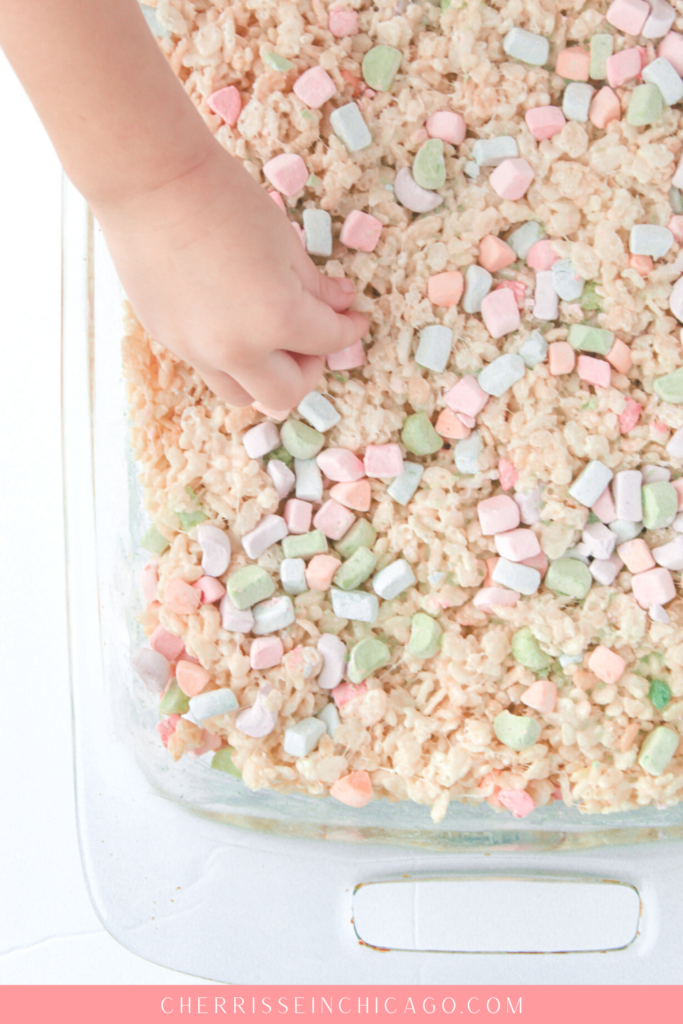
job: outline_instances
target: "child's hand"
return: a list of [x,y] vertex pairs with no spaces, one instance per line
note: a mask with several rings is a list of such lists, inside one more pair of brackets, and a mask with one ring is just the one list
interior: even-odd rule
[[197,168],[156,190],[109,205],[93,205],[128,297],[147,332],[158,342],[194,366],[210,388],[232,405],[244,405],[256,400],[273,409],[291,408],[314,387],[325,367],[325,356],[357,342],[368,328],[364,316],[347,311],[356,293],[351,282],[321,274],[307,255],[291,223],[269,196],[232,157],[215,147]]

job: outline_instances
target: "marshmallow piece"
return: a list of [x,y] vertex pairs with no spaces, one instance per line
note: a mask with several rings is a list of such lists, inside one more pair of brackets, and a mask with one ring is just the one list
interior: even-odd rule
[[295,498],[287,501],[283,513],[283,517],[286,523],[289,534],[305,534],[310,530],[313,508],[311,503]]
[[328,554],[317,554],[311,560],[306,568],[305,573],[306,582],[309,589],[313,591],[325,592],[330,588],[333,578],[342,564],[340,559]]
[[642,522],[633,522],[621,519],[616,519],[609,524],[611,531],[616,534],[620,544],[638,537],[643,530],[643,526]]
[[472,145],[472,157],[479,167],[498,167],[504,160],[517,158],[519,154],[516,138],[509,136],[498,136],[491,139],[479,139]]
[[503,807],[510,811],[513,817],[521,819],[529,815],[536,808],[536,804],[531,795],[527,792],[523,790],[507,789],[498,789],[495,794],[496,798]]
[[415,362],[419,365],[434,372],[443,372],[448,364],[452,347],[453,333],[451,328],[438,324],[425,327],[420,331],[418,348],[415,354]]
[[171,671],[169,662],[165,656],[158,651],[148,648],[140,648],[133,657],[132,666],[148,690],[153,693],[163,693],[171,680]]
[[326,398],[314,390],[305,396],[296,408],[299,413],[315,430],[323,433],[331,429],[342,419],[334,405]]
[[520,510],[517,502],[507,495],[499,495],[480,501],[477,506],[477,512],[483,536],[490,536],[516,530],[520,522]]
[[348,677],[351,682],[356,684],[361,682],[386,665],[390,659],[390,648],[376,637],[365,637],[351,648],[347,670]]
[[674,433],[666,445],[666,452],[673,458],[679,460],[683,460],[683,427]]
[[591,523],[586,526],[582,533],[582,541],[589,549],[589,557],[606,560],[610,558],[616,545],[617,537],[603,523]]
[[379,613],[379,602],[376,596],[365,591],[345,591],[332,588],[330,594],[334,615],[338,618],[364,622],[372,624],[376,621]]
[[499,587],[483,587],[478,590],[473,599],[473,603],[476,608],[488,614],[492,613],[496,607],[515,607],[521,596],[519,593]]
[[610,365],[607,361],[598,359],[582,354],[577,359],[577,373],[580,378],[593,386],[607,388],[611,386],[611,369]]
[[436,138],[452,145],[459,145],[463,142],[466,132],[466,123],[460,114],[449,111],[437,111],[429,116],[425,125],[427,133],[431,138]]
[[328,499],[317,512],[313,519],[313,525],[315,529],[320,531],[327,537],[334,540],[340,540],[353,524],[356,518],[351,511],[333,499]]
[[293,91],[306,106],[312,109],[320,109],[336,92],[335,82],[323,68],[316,66],[308,69],[296,80],[293,86]]
[[569,488],[568,494],[581,504],[589,508],[596,502],[612,479],[613,471],[597,459],[588,463]]
[[277,721],[277,712],[272,711],[265,706],[260,693],[252,706],[241,711],[235,721],[235,728],[248,736],[255,738],[262,738],[270,734],[273,730]]
[[265,635],[281,630],[294,623],[295,619],[294,608],[290,596],[276,596],[253,606],[254,624],[252,631],[255,635]]
[[548,680],[538,680],[529,687],[520,697],[520,701],[527,706],[544,714],[548,714],[553,712],[555,708],[557,697],[557,688],[555,684]]
[[322,475],[316,459],[295,459],[294,464],[296,488],[295,493],[297,499],[313,502],[322,501],[323,489]]
[[576,350],[598,354],[606,356],[610,351],[614,343],[614,336],[613,332],[583,324],[572,324],[569,329],[568,342]]
[[590,60],[589,78],[593,80],[604,80],[607,76],[607,60],[613,54],[614,38],[611,34],[603,33],[592,35],[590,42]]
[[518,528],[503,533],[499,533],[494,536],[494,544],[499,555],[513,562],[520,562],[533,557],[541,553],[540,545],[536,536],[530,529]]
[[281,663],[284,655],[284,647],[281,639],[276,637],[264,637],[255,639],[252,643],[249,651],[251,668],[256,671],[260,671],[277,666]]
[[683,244],[683,216],[679,215],[672,215],[668,221],[667,226],[672,233],[675,241],[679,246]]
[[520,259],[526,259],[529,252],[533,245],[545,237],[541,225],[536,221],[528,221],[510,235],[507,240],[508,244]]
[[679,103],[683,96],[683,81],[677,72],[666,58],[660,57],[648,64],[642,71],[642,77],[644,81],[655,85],[660,91],[665,102],[670,106]]
[[644,126],[655,123],[663,114],[663,97],[657,86],[650,83],[646,83],[635,87],[631,94],[626,119],[628,124],[634,126]]
[[563,557],[551,563],[545,578],[545,585],[551,590],[560,595],[569,597],[579,600],[583,600],[590,589],[592,582],[592,577],[586,565],[577,558]]
[[613,120],[619,120],[621,115],[621,105],[618,96],[609,86],[605,86],[597,92],[591,101],[589,109],[589,120],[597,127],[601,129],[605,129],[608,123]]
[[644,485],[642,489],[643,517],[643,524],[646,530],[656,530],[670,527],[677,515],[678,507],[678,493],[672,484],[667,481],[657,481],[657,482]]
[[154,555],[161,555],[170,545],[169,541],[161,532],[153,523],[143,535],[140,540],[140,546]]
[[603,645],[599,645],[592,652],[587,663],[589,670],[602,682],[609,685],[618,682],[623,675],[626,668],[626,662],[620,655]]
[[589,565],[589,571],[597,583],[603,586],[611,586],[614,582],[618,574],[623,567],[623,563],[617,555],[613,554],[609,559],[593,559]]
[[482,318],[487,329],[493,338],[497,339],[518,329],[521,321],[519,309],[513,293],[508,289],[491,291],[483,300],[481,306]]
[[612,486],[616,514],[616,518],[632,522],[640,522],[642,518],[642,473],[637,470],[628,470],[616,473]]
[[672,525],[673,530],[678,533],[683,533],[683,513],[679,513],[676,517]]
[[380,239],[383,225],[377,218],[358,210],[354,210],[345,219],[339,236],[342,243],[350,248],[365,252],[373,252]]
[[466,162],[463,168],[464,174],[473,179],[475,179],[479,176],[480,172],[480,166],[475,161],[471,160]]
[[323,434],[304,423],[294,419],[288,419],[282,426],[280,432],[282,444],[288,453],[296,459],[308,460],[313,458],[318,454],[325,444],[325,439]]
[[500,558],[495,567],[492,574],[493,583],[524,595],[531,595],[539,589],[542,579],[541,574],[537,569],[513,562],[505,558]]
[[631,228],[629,240],[629,246],[631,253],[638,255],[647,255],[657,259],[661,258],[667,254],[674,242],[673,234],[668,228],[654,225],[638,224]]
[[262,53],[262,58],[265,64],[266,64],[274,70],[281,73],[285,73],[293,68],[293,63],[280,54],[270,51],[266,51]]
[[179,687],[186,695],[191,697],[201,693],[209,682],[211,677],[209,673],[199,664],[181,659],[176,666],[176,680]]
[[189,709],[196,722],[201,726],[208,719],[221,715],[228,714],[237,709],[238,702],[230,687],[222,687],[216,690],[192,696],[189,702]]
[[637,36],[641,34],[650,13],[650,4],[644,0],[615,0],[610,5],[606,14],[606,20],[620,31],[628,35]]
[[386,600],[391,600],[410,587],[415,585],[417,581],[410,565],[405,559],[399,559],[378,572],[372,580],[372,588],[378,596]]
[[577,559],[587,566],[591,563],[588,554],[589,548],[582,543],[576,545],[567,549],[564,553],[564,557],[570,559]]
[[332,8],[328,12],[328,27],[332,35],[338,38],[358,34],[358,13],[352,10]]
[[363,518],[359,518],[341,540],[335,542],[334,547],[343,559],[349,559],[359,548],[364,547],[371,550],[374,546],[377,539],[377,532],[368,520]]
[[213,604],[220,600],[226,592],[225,587],[215,578],[209,575],[205,575],[191,585],[200,592],[201,604]]
[[670,617],[664,608],[659,605],[652,605],[648,610],[648,614],[653,621],[666,624],[670,622]]
[[542,496],[542,491],[540,486],[532,490],[523,492],[518,492],[512,497],[519,508],[522,522],[526,525],[532,525],[541,520]]
[[428,139],[420,147],[413,161],[412,168],[413,178],[417,185],[428,190],[438,189],[444,185],[446,177],[446,172],[443,151],[443,142],[439,139]]
[[372,498],[371,486],[369,480],[361,480],[361,481],[346,483],[338,483],[330,488],[330,497],[337,501],[342,505],[356,511],[368,511],[370,507]]
[[295,475],[283,461],[276,459],[272,459],[267,463],[266,470],[272,481],[278,497],[282,501],[291,491],[295,484],[296,479]]
[[169,609],[179,615],[189,615],[199,610],[201,602],[199,594],[189,584],[177,577],[173,577],[166,582],[164,592],[164,602]]
[[420,456],[434,454],[443,447],[443,440],[433,427],[429,418],[425,412],[417,412],[405,418],[401,433],[401,440],[408,452]]
[[530,333],[519,352],[519,354],[528,370],[533,368],[545,361],[548,351],[548,344],[539,330],[535,330]]
[[309,176],[305,163],[299,155],[293,154],[281,154],[263,165],[263,172],[268,181],[280,192],[287,196],[293,196],[304,187]]
[[373,478],[393,478],[400,475],[403,471],[403,457],[399,445],[395,443],[389,443],[378,445],[367,445],[364,457],[364,465],[366,476]]
[[503,711],[493,719],[493,727],[496,738],[504,745],[516,751],[520,751],[534,745],[537,741],[541,733],[541,725],[533,719],[528,717],[515,715],[507,711]]
[[260,521],[256,527],[242,537],[242,547],[249,558],[254,560],[260,557],[267,549],[287,536],[288,532],[287,523],[283,517],[275,515],[266,515]]
[[146,606],[150,604],[157,599],[158,573],[158,564],[156,560],[152,560],[144,566],[140,573],[140,588],[143,601]]
[[479,470],[479,463],[483,450],[483,442],[481,436],[478,431],[474,431],[469,438],[458,441],[454,449],[454,459],[458,472],[464,475],[475,475]]
[[430,301],[436,306],[451,307],[458,304],[463,292],[464,282],[462,274],[458,271],[448,271],[429,276],[427,284],[427,294]]
[[322,667],[317,678],[318,688],[331,690],[342,681],[346,665],[347,651],[345,643],[334,634],[327,633],[321,635],[317,643],[317,649],[323,660]]
[[615,88],[622,86],[627,82],[640,76],[642,67],[641,53],[638,47],[618,51],[607,59],[607,79],[610,87]]
[[679,734],[672,729],[664,726],[659,726],[649,733],[642,745],[638,760],[638,764],[649,774],[656,777],[661,776],[664,772],[679,745]]
[[403,206],[415,213],[426,213],[435,209],[443,203],[443,198],[437,193],[417,184],[410,169],[406,167],[399,170],[394,180],[394,191],[397,199]]
[[463,310],[470,314],[480,312],[483,300],[489,294],[492,284],[492,275],[483,268],[476,265],[470,265],[467,269],[465,276],[466,285],[463,300]]
[[488,234],[482,238],[479,244],[479,264],[492,274],[514,263],[516,258],[514,250],[500,238],[492,234]]
[[664,568],[675,571],[683,571],[683,538],[679,534],[674,540],[666,544],[652,548],[652,554],[656,563]]
[[476,378],[470,375],[465,375],[451,388],[445,397],[446,404],[455,412],[475,417],[485,407],[490,397],[481,387]]
[[[679,188],[673,186],[669,189],[668,196],[671,207],[675,214],[683,214],[683,197]],[[683,160],[679,162],[676,174],[678,174],[678,169],[679,171]]]
[[327,731],[325,723],[316,717],[306,717],[284,731],[283,748],[285,753],[298,758],[306,756],[316,748],[321,738]]
[[606,357],[611,366],[620,373],[626,374],[632,365],[632,360],[630,348],[621,340],[617,338],[612,348]]
[[521,199],[526,193],[534,178],[534,171],[526,160],[518,158],[505,160],[492,172],[489,181],[492,188],[503,199],[515,201]]
[[240,94],[235,86],[227,86],[209,95],[206,102],[212,112],[221,117],[225,123],[232,127],[237,123],[242,106]]
[[553,282],[555,290],[560,298],[564,301],[572,302],[576,301],[581,297],[585,284],[585,280],[576,274],[570,259],[559,259],[552,265]]
[[414,495],[418,487],[425,468],[419,464],[408,462],[404,462],[404,468],[402,473],[394,479],[387,489],[387,494],[396,502],[404,506],[408,504]]
[[[272,595],[275,589],[275,585],[268,572],[260,566],[254,565],[248,565],[237,570],[227,581],[227,590],[230,600],[238,610],[244,610],[259,602],[264,600]],[[223,610],[223,601],[220,609]]]
[[408,650],[413,657],[424,659],[434,657],[440,648],[443,631],[439,624],[433,617],[421,612],[413,614],[411,621],[411,631],[408,646]]
[[305,575],[305,562],[303,558],[284,558],[280,565],[280,579],[284,592],[291,596],[295,596],[305,592],[308,588]]
[[386,45],[377,45],[367,51],[362,60],[362,73],[367,86],[376,91],[390,91],[394,78],[400,67],[402,59],[402,53],[394,47]]
[[[663,467],[652,465],[644,465],[642,468],[643,483],[646,484],[661,481],[671,481],[671,471]],[[678,481],[672,483],[677,490],[679,495],[679,510],[681,507],[681,486],[683,486],[683,477]]]
[[242,609],[237,608],[227,592],[222,599],[219,608],[221,616],[221,624],[223,629],[227,631],[243,634],[251,632],[254,622],[253,614],[250,608]]
[[567,122],[564,115],[559,107],[548,105],[527,110],[525,114],[525,121],[534,138],[539,141],[551,138],[561,130]]
[[356,771],[341,777],[330,787],[330,795],[340,802],[344,804],[357,809],[365,806],[373,800],[372,782],[367,771]]
[[565,375],[574,371],[576,361],[576,357],[573,348],[566,342],[554,342],[549,345],[548,352],[548,367],[550,375],[554,376]]
[[522,356],[508,353],[497,357],[480,372],[478,379],[478,383],[482,390],[493,397],[500,397],[525,376],[526,368]]
[[341,448],[327,448],[317,456],[317,465],[327,478],[336,482],[352,482],[362,479],[365,475],[365,466],[351,451]]
[[647,39],[654,39],[661,38],[669,32],[675,20],[676,12],[674,8],[664,0],[649,0],[649,4],[651,9],[643,28],[640,34]]
[[217,527],[209,524],[202,524],[197,529],[197,539],[202,550],[202,570],[206,576],[216,577],[220,576],[227,570],[231,555],[231,547],[229,538],[225,532]]
[[332,223],[330,213],[321,209],[308,208],[303,211],[303,225],[305,246],[308,253],[315,256],[328,257],[332,255]]
[[372,145],[372,138],[370,132],[358,106],[354,101],[333,110],[330,115],[330,125],[332,129],[350,153],[357,152]]
[[595,91],[593,87],[585,83],[579,82],[571,82],[565,89],[563,96],[562,111],[567,120],[584,123],[588,121],[589,111],[592,98]]
[[590,74],[590,54],[579,47],[570,47],[562,50],[557,54],[555,69],[556,74],[565,79],[578,82],[587,82]]
[[676,597],[676,588],[669,569],[659,567],[634,575],[631,582],[633,595],[638,604],[646,610],[654,604],[664,606]]
[[514,27],[507,32],[503,39],[503,49],[509,57],[531,65],[543,65],[547,63],[549,51],[549,43],[547,39],[540,35],[520,28]]
[[559,300],[555,285],[555,279],[552,270],[537,272],[535,285],[533,314],[534,318],[544,321],[556,320],[559,315]]
[[618,518],[615,505],[609,487],[604,490],[602,494],[590,509],[603,523],[608,524]]
[[542,238],[531,246],[527,254],[526,259],[528,266],[537,272],[549,271],[560,258],[555,251],[552,240],[546,238]]
[[[669,60],[679,75],[683,75],[683,36],[676,32],[670,31],[664,38],[659,45],[657,52],[657,57],[663,57]],[[678,184],[674,178],[674,185]]]
[[[662,401],[672,404],[679,404],[683,403],[683,367],[656,379],[654,383],[654,388],[655,392]],[[677,317],[678,315],[675,310],[672,310]],[[683,291],[680,296],[683,298]]]

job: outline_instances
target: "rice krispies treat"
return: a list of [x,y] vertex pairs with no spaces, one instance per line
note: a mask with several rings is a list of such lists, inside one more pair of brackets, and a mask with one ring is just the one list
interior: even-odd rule
[[[128,310],[124,354],[135,451],[149,513],[171,546],[158,558],[158,592],[140,619],[148,636],[161,623],[210,674],[209,687],[231,687],[242,709],[252,706],[264,681],[272,688],[263,700],[277,716],[276,728],[262,739],[249,738],[235,726],[237,711],[205,721],[205,733],[182,717],[168,745],[176,759],[211,734],[228,743],[247,787],[322,795],[351,772],[368,772],[375,796],[425,803],[439,822],[452,798],[503,806],[498,794],[525,791],[537,807],[559,798],[590,813],[675,803],[683,786],[683,744],[658,777],[637,764],[644,740],[658,726],[680,733],[683,716],[683,604],[678,594],[666,607],[668,621],[655,622],[631,595],[631,573],[622,569],[610,586],[593,585],[582,603],[543,588],[492,615],[472,604],[496,552],[492,537],[482,536],[477,503],[502,492],[500,462],[513,464],[514,494],[543,487],[542,519],[531,528],[551,562],[579,543],[591,511],[569,496],[568,488],[589,461],[598,460],[615,473],[649,466],[683,467],[664,447],[683,424],[683,406],[660,401],[654,381],[683,366],[679,327],[668,306],[673,285],[682,272],[678,243],[643,276],[629,257],[629,231],[634,224],[668,224],[672,211],[669,189],[683,148],[680,108],[667,106],[653,125],[633,128],[625,118],[635,81],[616,89],[623,113],[604,130],[571,120],[551,138],[537,144],[523,120],[527,109],[561,103],[566,82],[552,70],[558,52],[569,46],[586,47],[596,31],[614,34],[617,50],[636,44],[604,21],[607,4],[542,2],[414,4],[345,0],[359,15],[359,34],[336,39],[326,27],[329,4],[272,0],[157,0],[157,19],[171,33],[159,43],[215,136],[264,185],[262,165],[282,152],[301,154],[312,177],[303,192],[283,200],[293,221],[310,206],[331,212],[335,238],[332,259],[318,262],[329,274],[351,276],[360,292],[355,306],[371,320],[364,367],[328,374],[318,387],[342,416],[324,442],[362,454],[368,445],[398,442],[406,416],[423,411],[434,423],[452,386],[504,353],[517,353],[532,330],[541,327],[547,343],[566,341],[571,325],[590,321],[628,344],[633,362],[625,374],[612,370],[610,387],[593,388],[575,372],[554,377],[542,361],[499,398],[491,398],[475,421],[484,445],[475,474],[458,473],[449,440],[437,454],[416,459],[426,468],[414,498],[404,508],[387,495],[387,481],[370,480],[378,570],[400,557],[411,565],[418,582],[393,600],[380,602],[379,620],[371,626],[334,617],[329,592],[310,590],[294,598],[296,623],[280,632],[285,654],[282,664],[259,673],[250,670],[250,638],[224,630],[215,603],[186,616],[170,610],[163,597],[171,577],[193,584],[203,575],[196,528],[183,529],[178,514],[202,511],[231,537],[233,553],[224,581],[249,560],[241,549],[240,538],[282,507],[263,460],[249,459],[241,438],[265,417],[253,408],[231,409],[210,393],[193,370],[149,339]],[[528,220],[540,222],[554,249],[587,283],[591,302],[560,302],[558,320],[542,324],[532,318],[535,273],[522,258],[495,274],[495,282],[516,281],[525,287],[520,329],[494,341],[478,315],[431,304],[427,295],[428,277],[477,264],[485,235],[505,237]],[[386,641],[392,659],[339,708],[341,726],[303,758],[283,752],[285,729],[323,709],[331,697],[314,682],[322,663],[315,644],[322,633],[335,633],[351,646],[366,635]],[[417,217],[397,202],[391,186],[397,170],[413,165],[429,114],[446,109],[460,113],[468,135],[458,147],[446,145],[443,206]],[[503,200],[489,185],[490,167],[471,177],[473,144],[505,135],[513,136],[535,179],[520,201]],[[360,61],[372,45],[395,46],[405,58],[389,92],[364,89]],[[434,323],[453,328],[454,349],[443,373],[424,370],[413,359],[420,329]],[[355,99],[372,132],[372,145],[350,154],[329,127],[330,111]],[[502,38],[515,26],[551,39],[549,64],[536,68],[506,58]],[[342,222],[353,209],[370,213],[384,225],[378,246],[370,253],[350,250],[337,239]],[[542,731],[534,744],[518,752],[496,739],[492,723],[504,710],[536,719]],[[331,75],[338,93],[320,109],[308,109],[291,90],[298,75],[317,64]],[[421,611],[438,618],[444,637],[436,657],[415,659],[407,648],[413,614]],[[550,665],[538,674],[518,663],[510,651],[514,633],[528,626]],[[244,106],[234,129],[211,112],[206,99],[228,84],[238,87]],[[602,683],[587,665],[597,644],[619,653],[627,665],[618,682]],[[519,699],[539,677],[556,684],[559,696],[553,712],[535,712]],[[283,550],[275,544],[256,560],[277,581]],[[667,682],[671,698],[659,709],[648,697],[653,678]],[[651,549],[677,536],[669,527],[643,534]],[[264,63],[264,52],[276,52],[294,65],[284,74]],[[653,60],[659,40],[638,39]],[[621,432],[636,403],[641,407],[636,424]]]

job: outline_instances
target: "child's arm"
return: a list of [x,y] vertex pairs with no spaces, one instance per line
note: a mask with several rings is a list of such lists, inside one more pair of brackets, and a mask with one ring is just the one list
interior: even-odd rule
[[355,295],[351,283],[323,276],[307,256],[290,223],[265,192],[212,137],[157,46],[134,0],[0,0],[0,43],[27,90],[54,143],[68,176],[89,202],[102,227],[123,284],[143,325],[156,340],[196,367],[210,388],[233,405],[246,404],[253,398],[272,408],[290,407],[313,388],[323,368],[325,355],[355,343],[368,325],[358,313],[346,312]]

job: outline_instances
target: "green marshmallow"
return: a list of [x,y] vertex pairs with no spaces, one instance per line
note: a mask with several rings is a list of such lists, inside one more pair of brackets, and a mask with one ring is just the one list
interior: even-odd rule
[[536,720],[523,716],[514,715],[507,711],[503,711],[493,719],[493,725],[494,733],[500,742],[513,750],[520,751],[535,744],[541,734],[541,726]]
[[440,648],[443,631],[437,620],[424,613],[418,612],[411,617],[411,632],[408,647],[409,652],[415,657],[424,659],[434,657]]
[[446,178],[446,172],[443,151],[443,142],[439,139],[430,139],[421,146],[416,155],[412,167],[412,174],[416,183],[423,188],[431,190],[438,189],[444,185]]
[[654,389],[659,398],[663,401],[672,404],[679,404],[683,403],[683,367],[674,371],[655,380],[654,385]]
[[670,526],[677,514],[678,502],[678,493],[672,484],[667,481],[659,481],[642,486],[643,524],[647,530],[656,530]]
[[643,742],[638,760],[638,764],[649,774],[655,776],[661,776],[678,747],[679,739],[678,733],[663,726],[654,729]]
[[156,526],[152,525],[145,533],[140,541],[141,546],[152,554],[161,555],[171,544],[164,535],[160,532]]
[[233,747],[223,747],[216,752],[213,757],[211,763],[211,768],[227,773],[238,779],[242,779],[242,773],[233,763],[232,757],[235,752]]
[[290,419],[285,422],[280,429],[280,434],[283,446],[294,458],[306,460],[314,458],[324,446],[325,440],[324,435],[310,426],[298,420]]
[[350,653],[347,668],[348,677],[352,683],[359,683],[387,664],[390,659],[390,650],[386,644],[374,637],[366,637],[355,644]]
[[579,300],[579,304],[582,309],[587,312],[602,310],[602,301],[597,292],[595,282],[589,281],[585,285],[581,296]]
[[180,688],[176,680],[174,678],[159,702],[159,711],[162,715],[185,714],[189,711],[189,698]]
[[434,454],[443,447],[443,438],[437,433],[425,412],[419,412],[407,417],[404,422],[401,434],[401,440],[408,451],[419,456]]
[[529,627],[524,627],[513,634],[511,647],[513,657],[518,663],[534,672],[545,672],[551,663],[539,646]]
[[349,559],[342,564],[335,574],[333,582],[336,586],[345,591],[358,589],[362,583],[366,581],[373,572],[377,563],[377,558],[367,547],[361,546],[356,549]]
[[287,72],[293,67],[293,63],[282,56],[274,52],[267,51],[262,54],[262,58],[265,63],[275,70],[281,72]]
[[195,510],[190,512],[178,512],[176,513],[180,522],[181,528],[184,532],[189,532],[189,530],[207,520],[208,516],[201,510]]
[[342,538],[334,544],[335,550],[341,555],[344,560],[350,559],[357,550],[362,547],[370,549],[375,545],[377,535],[376,531],[369,521],[361,517],[356,520],[356,521]]
[[544,581],[546,586],[557,594],[581,600],[587,595],[592,583],[592,577],[587,567],[582,561],[572,558],[560,558],[550,564]]
[[314,530],[307,533],[299,535],[289,535],[282,540],[282,548],[285,558],[309,558],[316,554],[322,554],[326,553],[328,549],[327,540],[323,532],[319,530]]
[[227,581],[227,590],[230,598],[238,610],[244,610],[272,596],[275,590],[275,584],[267,571],[258,565],[248,565],[236,571]]
[[390,90],[395,76],[400,66],[402,58],[401,52],[392,46],[380,45],[372,48],[365,55],[362,62],[362,72],[364,80],[369,87],[377,91],[386,91]]
[[594,80],[603,80],[607,78],[607,60],[613,54],[614,38],[611,34],[596,34],[591,37],[590,42],[590,66],[589,77]]
[[651,682],[649,689],[648,696],[650,701],[657,710],[662,710],[669,702],[671,698],[671,690],[668,684],[664,680],[656,679]]
[[661,116],[663,112],[663,97],[658,87],[650,82],[636,86],[631,95],[626,117],[627,123],[633,126],[643,126],[655,123]]
[[292,455],[282,446],[262,457],[265,465],[272,459],[281,461],[290,468],[292,468],[294,460]]
[[588,325],[574,324],[570,326],[567,339],[574,349],[585,352],[590,352],[605,355],[611,350],[614,342],[614,336],[613,332]]

